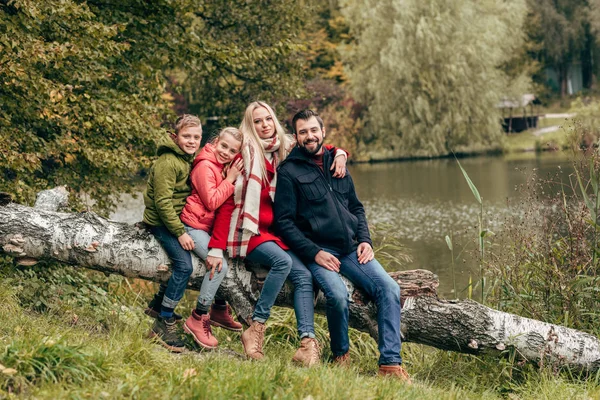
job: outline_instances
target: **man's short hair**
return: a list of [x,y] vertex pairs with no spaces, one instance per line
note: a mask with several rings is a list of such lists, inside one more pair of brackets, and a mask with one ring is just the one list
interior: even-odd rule
[[306,109],[300,111],[295,114],[292,120],[292,127],[294,134],[297,134],[296,126],[296,122],[301,119],[306,121],[312,117],[315,117],[316,119],[319,123],[321,129],[323,129],[324,125],[323,121],[317,112],[314,111],[310,109]]

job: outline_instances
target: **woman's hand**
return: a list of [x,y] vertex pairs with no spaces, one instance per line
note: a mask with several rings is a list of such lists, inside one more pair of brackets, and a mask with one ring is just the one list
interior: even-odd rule
[[334,171],[333,177],[336,178],[341,178],[345,177],[346,173],[346,170],[347,156],[343,154],[338,154],[340,155],[335,156],[334,160],[330,169],[330,170]]
[[238,176],[240,176],[244,169],[243,159],[239,158],[241,159],[234,161],[229,165],[226,178],[229,182],[233,184],[234,183]]
[[183,249],[189,251],[193,250],[195,246],[195,244],[192,238],[186,233],[185,233],[178,237],[178,240]]

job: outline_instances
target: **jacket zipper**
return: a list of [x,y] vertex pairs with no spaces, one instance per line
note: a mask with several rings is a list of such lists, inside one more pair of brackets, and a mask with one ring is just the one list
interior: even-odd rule
[[[334,194],[332,193],[333,191],[332,187],[330,183],[327,179],[324,173],[325,168],[330,166],[325,165],[325,158],[322,160],[324,161],[323,166],[323,171],[319,167],[314,161],[310,160],[310,164],[314,165],[321,175],[329,188],[332,197],[335,205],[339,220],[340,220],[344,229],[346,229],[345,233],[348,231],[345,220],[343,219],[339,208],[338,201]],[[348,238],[345,236],[344,243],[344,247],[346,251],[350,247],[348,242]]]

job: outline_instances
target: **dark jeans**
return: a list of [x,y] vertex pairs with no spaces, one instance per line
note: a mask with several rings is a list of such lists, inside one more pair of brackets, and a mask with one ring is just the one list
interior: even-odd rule
[[192,258],[190,252],[182,248],[177,238],[164,226],[151,226],[150,230],[165,250],[171,260],[172,273],[167,283],[165,294],[162,304],[164,307],[174,309],[182,298],[193,270]]
[[[378,346],[380,353],[379,364],[383,365],[403,362],[400,355],[401,347],[400,324],[401,307],[400,302],[400,289],[398,285],[375,259],[365,264],[359,264],[356,252],[341,256],[332,250],[323,249],[338,257],[341,263],[340,274],[327,270],[314,262],[307,265],[313,276],[326,297],[326,312],[331,340],[331,349],[334,356],[340,356],[346,353],[349,349],[348,327],[349,305],[348,291],[339,274],[349,279],[354,285],[363,289],[370,297],[374,299],[377,306],[378,338]],[[296,311],[309,307],[307,299],[303,308],[296,307]]]

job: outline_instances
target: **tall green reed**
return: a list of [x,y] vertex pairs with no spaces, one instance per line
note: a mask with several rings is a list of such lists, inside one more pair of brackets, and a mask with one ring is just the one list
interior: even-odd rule
[[[484,272],[485,250],[485,238],[490,231],[483,228],[483,200],[477,188],[470,178],[465,169],[464,169],[455,154],[456,161],[470,189],[479,205],[478,226],[479,261],[480,286],[481,288],[481,300],[482,304],[485,304],[485,279]],[[472,290],[469,287],[469,292]]]

